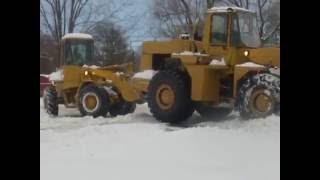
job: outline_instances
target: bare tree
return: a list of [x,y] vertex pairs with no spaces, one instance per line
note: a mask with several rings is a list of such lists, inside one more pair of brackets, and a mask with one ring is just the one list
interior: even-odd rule
[[203,0],[153,0],[152,13],[154,19],[157,24],[153,25],[152,28],[157,30],[159,34],[165,37],[174,38],[179,34],[184,33],[188,33],[192,36],[201,28],[201,24],[203,20],[204,11],[206,8]]
[[96,48],[95,54],[95,58],[101,65],[120,64],[131,61],[132,63],[134,60],[133,51],[130,50],[128,46],[127,39],[124,35],[126,33],[118,26],[117,26],[112,22],[108,20],[104,20],[103,22],[100,22],[96,24],[91,32],[93,35],[95,39],[95,50]]
[[59,56],[59,52],[57,48],[57,44],[55,40],[51,36],[40,31],[40,52],[41,54],[45,54],[50,57],[53,58],[53,62],[56,67],[59,65],[57,60]]
[[264,28],[262,33],[262,38],[263,42],[270,42],[279,43],[277,39],[271,39],[278,35],[279,37],[280,35],[280,3],[278,2],[272,2],[269,7],[265,10],[267,12],[264,12],[265,20]]
[[[100,22],[106,17],[113,19],[118,22],[124,22],[129,19],[130,16],[125,15],[122,19],[119,14],[123,14],[123,6],[128,8],[134,4],[128,0],[103,0],[99,1],[87,0],[40,0],[40,23],[42,29],[44,33],[50,35],[54,39],[56,46],[57,51],[61,51],[59,46],[61,38],[67,33],[72,33],[76,31],[85,32],[90,32],[94,28],[96,24]],[[131,29],[133,29],[134,22],[130,18],[132,24]],[[59,56],[57,56],[58,59],[55,59],[56,62],[60,62],[59,61]],[[133,13],[130,14],[133,16]]]
[[[76,26],[82,14],[84,9],[88,4],[89,0],[40,0],[40,12],[42,23],[56,41],[59,42],[63,35],[67,33],[73,33]],[[89,19],[92,13],[93,12],[89,11],[84,19]]]

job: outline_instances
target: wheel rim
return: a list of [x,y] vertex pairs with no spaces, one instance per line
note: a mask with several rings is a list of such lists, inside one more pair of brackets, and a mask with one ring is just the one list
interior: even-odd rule
[[267,114],[271,112],[275,104],[275,101],[270,94],[271,94],[269,90],[264,89],[261,89],[254,91],[252,94],[250,102],[250,108],[255,112],[262,114]]
[[99,99],[95,93],[94,93],[88,92],[90,93],[87,93],[83,96],[82,103],[84,110],[90,113],[91,113],[97,110],[99,105]]
[[175,101],[175,95],[171,87],[167,85],[161,85],[158,89],[156,93],[156,98],[157,104],[158,104],[160,108],[165,110],[170,109],[173,105]]

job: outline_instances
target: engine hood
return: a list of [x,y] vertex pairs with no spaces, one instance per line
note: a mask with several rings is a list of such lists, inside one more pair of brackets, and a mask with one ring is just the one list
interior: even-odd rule
[[258,64],[267,65],[269,64],[280,67],[280,48],[278,47],[269,47],[265,48],[249,49],[249,57],[250,61],[251,61]]

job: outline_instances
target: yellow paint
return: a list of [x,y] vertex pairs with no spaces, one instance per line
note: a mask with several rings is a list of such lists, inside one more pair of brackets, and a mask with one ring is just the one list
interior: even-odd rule
[[190,76],[192,81],[191,94],[191,99],[195,101],[209,101],[218,102],[219,98],[219,82],[220,74],[219,70],[215,69],[209,68],[205,65],[196,65],[198,66],[192,65],[187,65],[186,68]]
[[263,113],[268,112],[275,102],[274,103],[274,99],[273,99],[265,93],[265,89],[258,89],[252,93],[252,95],[250,99],[250,104],[249,102],[250,109]]
[[144,92],[144,93],[148,91],[149,80],[145,79],[137,78],[133,78],[131,81],[132,85],[137,91]]
[[148,69],[152,69],[152,54],[144,54],[141,56],[140,69],[143,70]]
[[63,89],[65,89],[76,88],[80,86],[81,82],[82,79],[84,74],[83,73],[83,69],[79,66],[71,65],[67,65],[69,66],[63,66],[63,73],[64,77],[63,84]]
[[95,96],[89,95],[84,99],[86,107],[91,110],[93,110],[97,105],[97,100]]
[[260,64],[271,64],[280,67],[280,48],[272,47],[268,48],[264,48],[254,49],[249,50],[249,59],[254,62]]
[[156,94],[156,101],[160,108],[164,110],[170,109],[174,104],[175,100],[175,95],[173,91],[169,85],[163,84],[157,89]]

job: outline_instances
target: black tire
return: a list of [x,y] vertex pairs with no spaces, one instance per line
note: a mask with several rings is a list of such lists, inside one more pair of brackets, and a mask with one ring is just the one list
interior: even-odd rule
[[116,117],[114,116],[121,115],[126,115],[134,112],[136,108],[136,104],[134,102],[130,102],[122,101],[121,102],[117,102],[117,103],[111,106],[109,111],[111,116]]
[[[81,115],[85,116],[86,115],[96,117],[103,116],[104,118],[107,114],[109,109],[109,97],[106,90],[103,87],[97,86],[93,84],[89,84],[82,88],[79,93],[79,110],[81,114]],[[90,110],[85,103],[85,98],[87,98],[87,96],[94,96],[96,99],[96,106],[93,108],[95,109]]]
[[215,120],[219,120],[226,117],[231,113],[233,109],[232,108],[222,107],[213,107],[201,105],[197,105],[199,106],[196,106],[196,111],[204,118],[209,118]]
[[43,101],[44,107],[45,108],[47,113],[52,116],[57,116],[58,114],[58,100],[57,93],[55,87],[51,86],[47,87],[46,87],[44,91]]
[[[156,119],[163,122],[174,123],[178,123],[183,121],[189,118],[193,114],[194,110],[194,105],[191,99],[191,84],[190,79],[187,74],[180,72],[176,71],[164,70],[166,71],[161,71],[156,74],[151,80],[148,89],[148,105],[151,112]],[[162,85],[166,85],[170,87],[174,93],[174,100],[173,104],[170,108],[165,110],[159,106],[156,99],[157,93],[158,88]]]
[[[280,77],[269,73],[261,73],[247,78],[242,82],[238,92],[236,105],[238,110],[239,110],[241,117],[245,119],[256,118],[262,118],[270,115],[274,113],[276,114],[280,114]],[[264,112],[260,112],[253,110],[255,109],[250,108],[250,103],[252,103],[251,95],[258,91],[262,91],[266,94],[265,95],[272,99],[272,102],[270,106],[268,111]]]

